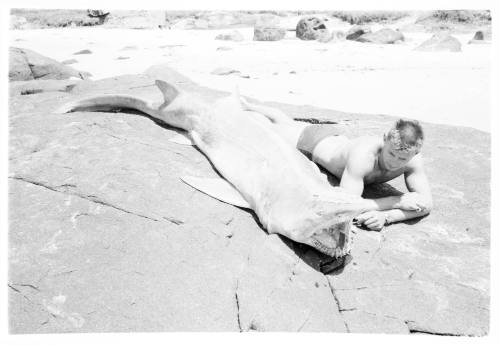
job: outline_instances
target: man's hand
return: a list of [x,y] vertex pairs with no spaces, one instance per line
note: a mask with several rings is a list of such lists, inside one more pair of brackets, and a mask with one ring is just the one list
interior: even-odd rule
[[427,203],[423,196],[418,193],[414,192],[404,193],[400,198],[400,201],[394,206],[397,208],[408,211],[415,211],[419,212],[427,210]]
[[371,230],[378,231],[382,230],[384,228],[386,220],[386,216],[383,212],[375,211],[370,211],[361,214],[357,216],[354,220],[354,224],[360,226],[358,225],[363,225]]

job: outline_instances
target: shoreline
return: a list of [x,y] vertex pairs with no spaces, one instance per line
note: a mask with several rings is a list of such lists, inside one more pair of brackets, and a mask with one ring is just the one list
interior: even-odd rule
[[[202,86],[230,92],[237,86],[242,95],[266,102],[272,101],[298,105],[304,104],[346,112],[384,115],[413,118],[425,122],[471,127],[490,133],[489,94],[491,62],[490,57],[491,44],[471,45],[467,43],[472,34],[455,34],[462,44],[462,53],[412,51],[415,47],[433,34],[420,32],[404,32],[405,43],[394,45],[367,44],[350,41],[323,43],[296,39],[293,32],[287,32],[285,39],[274,42],[252,41],[253,27],[237,29],[245,39],[240,42],[214,40],[217,34],[231,31],[235,29],[172,30],[148,29],[88,28],[15,30],[10,30],[10,46],[30,49],[60,61],[71,59],[79,60],[71,67],[92,73],[94,80],[126,74],[140,74],[153,64],[166,63]],[[213,75],[213,71],[220,67],[240,71],[227,75]],[[91,49],[92,55],[74,55],[78,50]],[[347,30],[349,23],[344,23],[334,29]],[[375,31],[383,25],[370,25]]]

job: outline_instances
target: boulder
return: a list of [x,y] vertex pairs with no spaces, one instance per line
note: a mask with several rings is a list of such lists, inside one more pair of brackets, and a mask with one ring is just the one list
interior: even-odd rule
[[325,35],[323,35],[319,36],[316,40],[319,42],[325,43],[329,42],[333,40],[333,38],[330,33],[325,33]]
[[82,79],[87,79],[93,76],[90,72],[84,71],[79,71],[79,75],[80,75]]
[[87,9],[87,15],[90,17],[98,17],[96,18],[107,16],[111,13],[103,10]]
[[35,78],[28,62],[26,55],[22,49],[16,48],[10,48],[9,53],[9,81],[24,80],[31,80]]
[[188,29],[192,29],[194,20],[191,18],[182,18],[172,23],[170,26],[171,29],[184,30]]
[[477,31],[474,36],[473,39],[474,40],[484,40],[484,35],[483,31]]
[[90,17],[94,18],[98,18],[99,22],[101,25],[105,23],[107,18],[110,13],[102,10],[98,10],[88,9],[87,11],[87,15]]
[[286,30],[284,28],[274,27],[254,27],[254,33],[253,40],[256,41],[276,41],[280,40],[284,38],[286,34]]
[[491,29],[485,29],[487,30],[482,30],[476,31],[472,39],[468,42],[469,44],[484,43],[490,43],[492,39],[492,33]]
[[225,67],[218,67],[211,72],[211,74],[216,75],[225,75],[236,74],[240,74],[241,72],[237,70],[231,68]]
[[217,35],[215,39],[218,40],[237,41],[235,42],[243,41],[244,39],[243,35],[238,31],[236,30],[234,30],[228,33],[224,33]]
[[279,26],[280,21],[278,16],[272,15],[261,15],[256,21],[254,28],[254,32],[253,41],[276,41],[280,40],[284,38],[286,34],[286,29]]
[[386,44],[393,44],[399,41],[399,42],[404,41],[404,37],[402,33],[398,31],[393,30],[389,28],[384,28],[375,32],[367,33],[360,36],[355,40],[359,42],[367,43]]
[[9,50],[9,80],[14,81],[38,79],[68,79],[72,77],[83,79],[85,78],[85,73],[76,70],[57,61],[39,54],[28,49],[12,47]]
[[333,30],[331,34],[331,40],[335,41],[339,41],[347,39],[346,38],[346,33],[340,30]]
[[10,15],[10,30],[23,29],[24,29],[29,25],[25,17],[23,17],[15,15]]
[[88,49],[83,49],[85,50],[76,51],[78,52],[73,53],[73,55],[83,55],[92,54],[92,51]]
[[134,45],[130,45],[132,46],[126,46],[120,49],[120,51],[133,51],[138,50],[138,47]]
[[324,20],[318,17],[311,16],[307,17],[301,18],[297,24],[296,29],[296,37],[303,40],[319,40],[324,42],[329,40],[331,38],[330,33],[328,29],[325,24]]
[[66,59],[68,60],[63,60],[61,63],[65,65],[68,65],[73,64],[79,62],[75,59]]
[[439,51],[456,52],[461,52],[461,44],[458,39],[452,36],[448,33],[436,33],[429,39],[425,41],[414,49],[417,51],[422,51],[435,52]]
[[370,27],[367,26],[355,25],[349,29],[346,34],[346,39],[349,40],[355,40],[359,37],[364,34],[370,33],[372,32]]

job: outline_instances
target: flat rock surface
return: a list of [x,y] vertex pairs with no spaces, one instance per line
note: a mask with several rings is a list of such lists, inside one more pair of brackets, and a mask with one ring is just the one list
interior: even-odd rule
[[[63,80],[60,86],[39,84],[40,92],[22,95],[22,82],[11,86],[10,108],[9,201],[9,323],[11,333],[156,331],[313,331],[484,335],[488,333],[489,315],[490,171],[490,135],[479,130],[423,123],[426,138],[423,154],[434,197],[434,212],[423,220],[391,225],[380,232],[356,231],[352,253],[353,259],[345,268],[326,276],[318,269],[327,259],[313,249],[276,235],[269,235],[259,225],[253,213],[217,201],[180,182],[180,176],[217,177],[208,159],[194,147],[180,145],[167,141],[179,132],[138,113],[87,113],[55,114],[54,110],[65,102],[84,96],[114,93],[129,94],[160,102],[162,94],[153,86],[155,78],[168,80],[210,102],[225,94],[199,86],[165,66],[154,66],[143,74],[123,76],[96,81],[79,81],[69,89]],[[349,135],[381,135],[395,119],[379,115],[358,115],[311,107],[269,103],[296,117],[335,122]],[[403,178],[399,178],[389,184],[366,190],[365,197],[375,197],[405,190]]]

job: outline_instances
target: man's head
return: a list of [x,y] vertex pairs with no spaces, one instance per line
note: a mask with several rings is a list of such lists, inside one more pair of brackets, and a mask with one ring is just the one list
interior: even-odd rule
[[399,119],[384,137],[384,145],[380,154],[380,162],[383,168],[389,170],[396,170],[407,164],[420,150],[422,146],[424,137],[422,128],[417,120],[409,120]]

